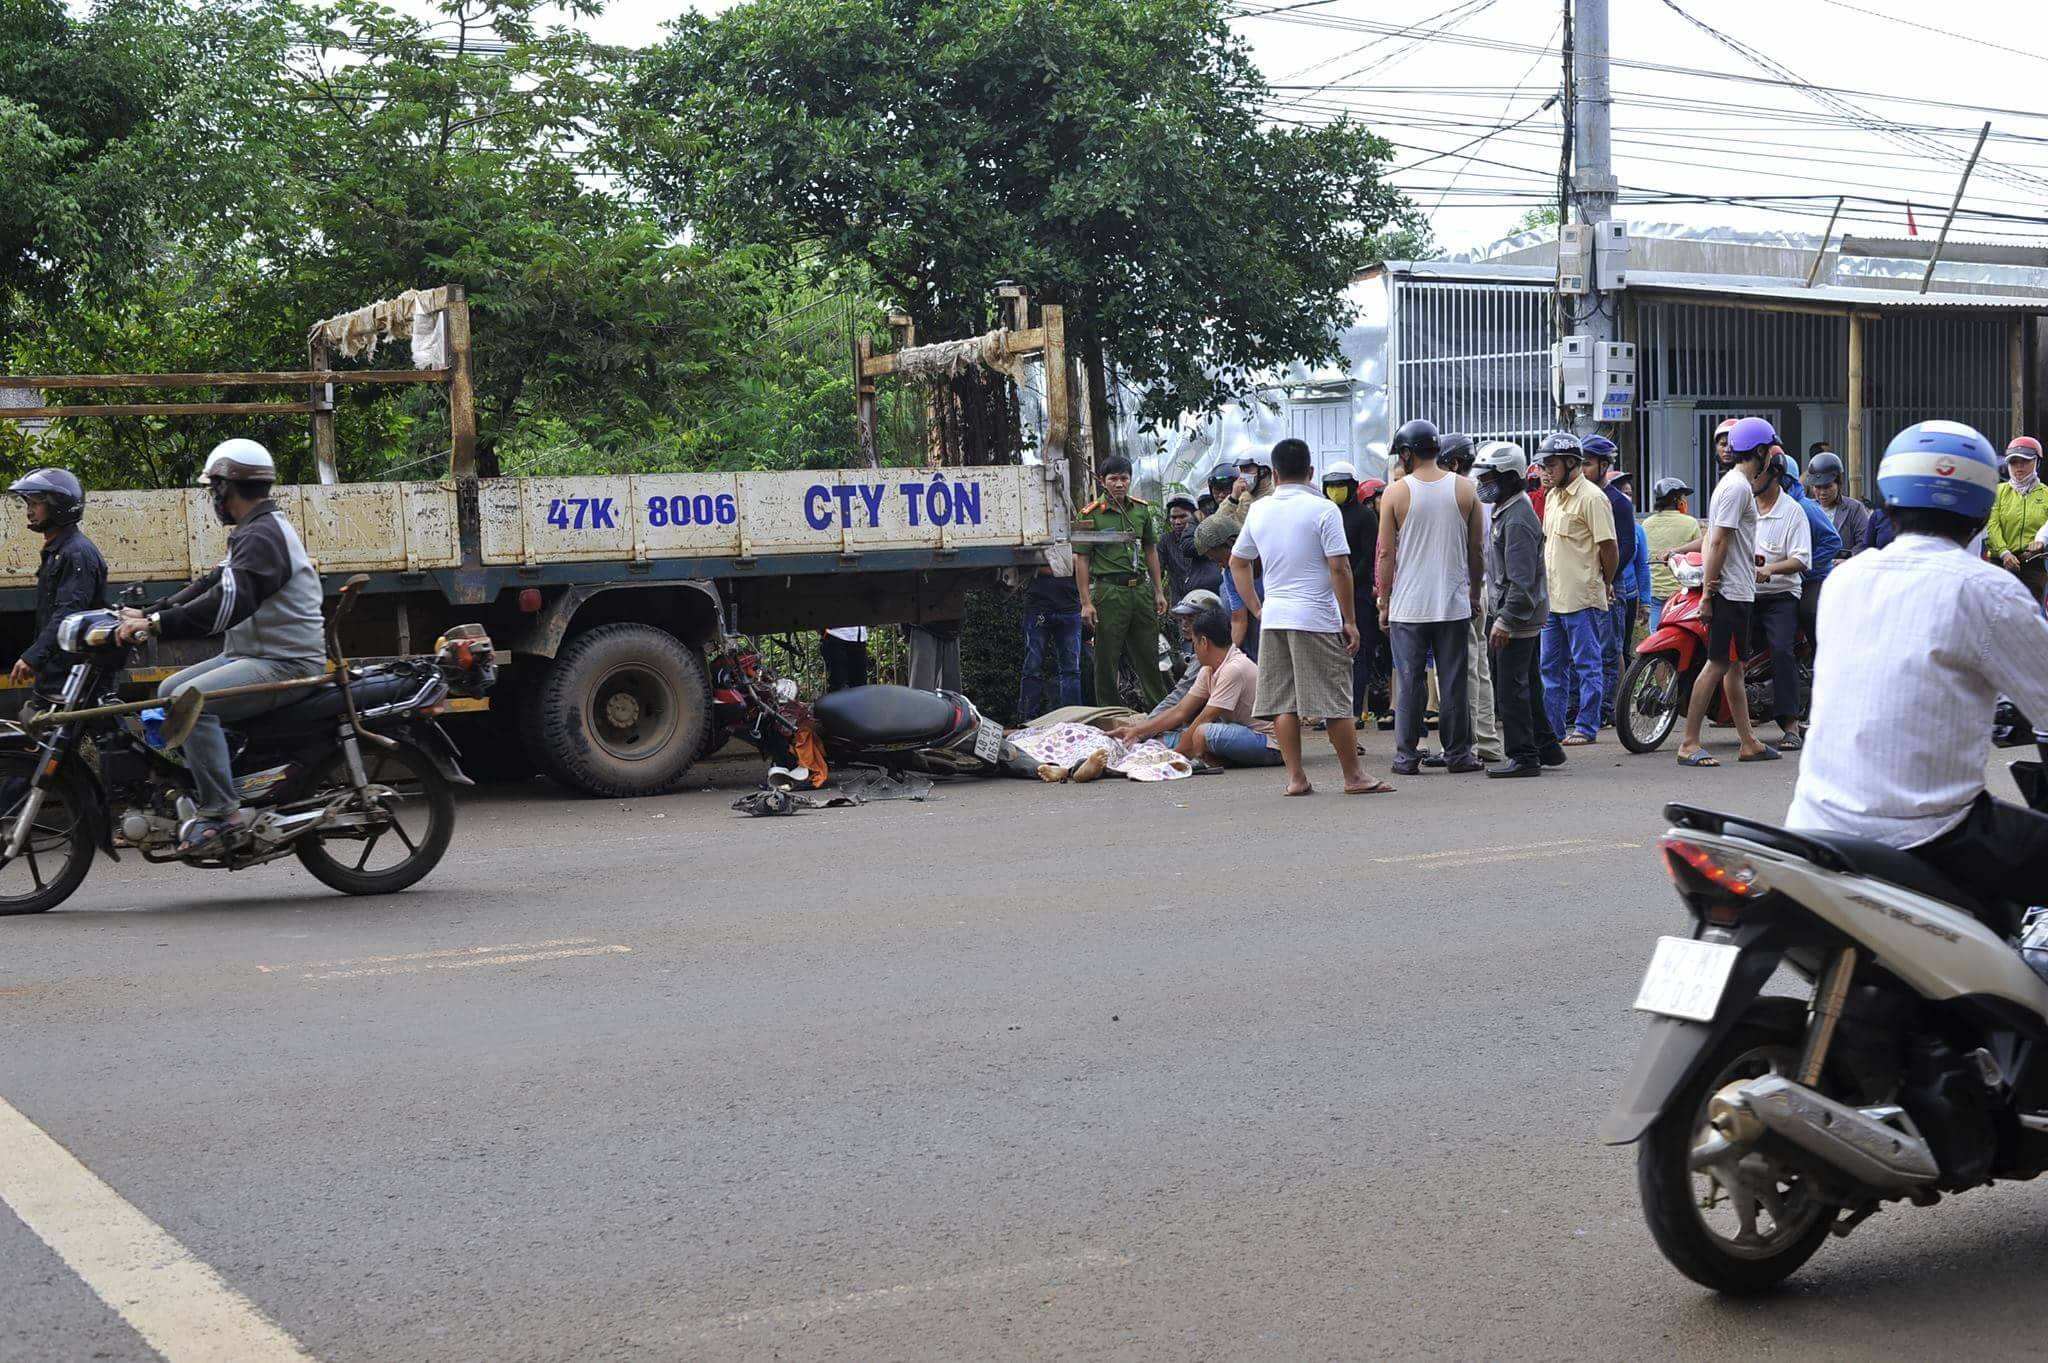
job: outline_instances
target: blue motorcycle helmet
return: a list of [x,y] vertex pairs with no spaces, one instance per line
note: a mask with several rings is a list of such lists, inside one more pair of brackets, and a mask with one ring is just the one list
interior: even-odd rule
[[1981,523],[1989,518],[1999,485],[1997,452],[1980,432],[1960,422],[1931,420],[1908,427],[1893,438],[1883,455],[1878,473],[1878,486],[1886,507],[1943,511]]
[[1759,417],[1743,417],[1728,432],[1729,464],[1740,462],[1761,450],[1768,456],[1769,448],[1780,443],[1773,425],[1766,419]]

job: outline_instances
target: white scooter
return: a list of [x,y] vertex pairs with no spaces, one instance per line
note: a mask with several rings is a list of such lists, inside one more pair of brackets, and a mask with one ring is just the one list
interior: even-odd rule
[[[1831,1233],[1843,1236],[1889,1201],[1931,1206],[1945,1194],[2003,1179],[2030,1179],[2048,1168],[2048,981],[2048,924],[2029,925],[2018,946],[1979,920],[2018,921],[2017,906],[1981,903],[1923,862],[1895,849],[1851,837],[1790,831],[1730,815],[1671,804],[1662,855],[1695,923],[1692,936],[1661,938],[1635,1004],[1653,1019],[1621,1098],[1598,1132],[1608,1145],[1638,1142],[1638,1183],[1646,1220],[1664,1256],[1693,1281],[1729,1294],[1767,1291],[1801,1266]],[[1810,998],[1762,996],[1760,992],[1782,964],[1808,983]],[[2048,807],[2040,763],[2020,762],[2013,771],[2031,806]]]

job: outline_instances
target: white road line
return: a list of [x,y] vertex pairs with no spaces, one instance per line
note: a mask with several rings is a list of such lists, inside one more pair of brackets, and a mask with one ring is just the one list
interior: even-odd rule
[[303,1346],[263,1316],[255,1306],[6,1101],[0,1100],[0,1199],[168,1363],[316,1363]]
[[446,970],[605,955],[630,954],[633,949],[621,943],[519,953],[507,955],[477,956],[454,960],[425,960],[396,964],[352,969],[307,973],[302,977],[311,980],[326,980],[417,973],[427,970]]
[[1132,1262],[1125,1256],[1093,1251],[1076,1256],[1043,1259],[973,1271],[944,1277],[757,1310],[737,1312],[702,1322],[700,1339],[728,1330],[756,1327],[803,1327],[836,1317],[905,1304],[934,1294],[1005,1286],[1017,1282],[1047,1280],[1092,1269],[1122,1267]]
[[1511,851],[1488,855],[1472,855],[1453,860],[1444,860],[1433,862],[1419,869],[1433,870],[1458,868],[1507,862],[1554,858],[1579,854],[1591,854],[1638,848],[1641,844],[1623,842],[1617,843],[1555,848],[1547,851]]
[[492,953],[526,951],[593,944],[600,940],[595,938],[572,938],[534,942],[445,949],[397,955],[323,961],[296,965],[257,965],[258,971],[266,973],[387,964],[396,962],[417,961],[480,955]]
[[[1472,848],[1459,848],[1442,851],[1373,858],[1375,862],[1387,864],[1436,861],[1464,857],[1472,852]],[[1523,844],[1516,851],[1545,848],[1581,848],[1594,846],[1591,839],[1569,839]]]

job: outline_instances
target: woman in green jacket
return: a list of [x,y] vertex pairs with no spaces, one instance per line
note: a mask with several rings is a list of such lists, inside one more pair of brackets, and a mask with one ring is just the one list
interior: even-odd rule
[[2048,587],[2048,563],[2037,557],[2023,560],[2021,556],[2048,522],[2048,489],[2037,476],[2042,445],[2031,436],[2019,436],[2005,450],[2009,479],[1999,486],[1985,536],[1988,554],[2022,579],[2037,603]]

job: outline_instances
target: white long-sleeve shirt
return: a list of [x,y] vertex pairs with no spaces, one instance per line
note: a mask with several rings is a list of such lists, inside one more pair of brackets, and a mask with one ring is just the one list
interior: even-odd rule
[[1996,701],[2003,694],[2031,716],[2048,716],[2048,623],[2017,577],[1946,540],[1922,535],[1902,535],[1884,550],[1856,555],[1835,568],[1821,597],[1810,731],[1786,824],[1794,828],[1829,830],[1909,849],[1937,837],[1960,822],[1983,791]]

